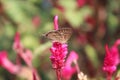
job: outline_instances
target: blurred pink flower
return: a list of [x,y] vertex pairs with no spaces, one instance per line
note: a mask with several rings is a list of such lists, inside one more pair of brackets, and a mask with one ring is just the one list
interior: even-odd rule
[[67,44],[63,44],[58,42],[53,42],[53,44],[51,48],[50,49],[51,53],[52,53],[50,57],[51,61],[52,61],[52,65],[54,69],[58,69],[59,70],[63,68],[64,67],[64,63],[66,56],[67,52],[68,54],[67,48]]
[[29,67],[32,67],[32,62],[33,56],[32,58],[32,53],[29,49],[25,49],[22,53],[19,54],[21,57]]
[[[29,49],[25,49],[22,45],[20,41],[20,35],[17,31],[14,39],[13,47],[14,51],[16,51],[18,58],[17,56],[17,61],[19,61],[19,57],[20,58],[22,58],[29,67],[32,67],[32,53]],[[18,64],[19,63],[21,62],[18,62]]]
[[18,73],[20,69],[20,66],[14,64],[9,60],[7,56],[7,52],[5,51],[0,51],[0,66],[1,66],[11,73],[14,74]]
[[64,12],[64,7],[58,4],[57,6],[56,4],[56,8],[62,12]]
[[41,80],[41,78],[39,77],[37,72],[36,69],[32,69],[33,80]]
[[33,25],[36,27],[38,27],[40,25],[41,21],[39,16],[34,16],[32,20]]
[[85,45],[87,42],[87,38],[86,34],[81,33],[80,35],[79,33],[79,37],[78,35],[77,40],[80,44],[81,45]]
[[23,47],[20,41],[20,36],[19,32],[16,32],[14,39],[13,48],[16,52],[20,52],[23,48]]
[[57,30],[58,30],[59,26],[58,28],[58,16],[55,16],[54,19],[54,29]]
[[91,16],[87,16],[89,17],[86,17],[85,21],[92,27],[94,27],[96,23],[96,20]]
[[77,0],[77,3],[78,7],[81,7],[85,5],[86,4],[86,0]]
[[33,80],[37,80],[36,75],[36,73],[33,69]]
[[111,80],[111,75],[112,77],[113,72],[115,72],[117,68],[117,66],[119,63],[119,52],[117,46],[118,45],[113,45],[109,50],[108,45],[105,46],[106,51],[106,55],[104,61],[103,69],[107,74],[107,79],[110,80]]
[[119,46],[120,44],[120,39],[117,39],[115,43],[114,42],[114,46]]
[[72,76],[75,72],[77,72],[76,66],[74,66],[73,68],[72,63],[74,60],[78,60],[78,56],[76,52],[75,51],[71,51],[65,63],[65,65],[63,69],[62,70],[62,76],[64,79],[65,80],[70,80]]

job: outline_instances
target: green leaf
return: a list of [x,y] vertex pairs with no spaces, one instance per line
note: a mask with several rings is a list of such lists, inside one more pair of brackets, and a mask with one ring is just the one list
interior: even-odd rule
[[25,35],[22,37],[22,41],[23,45],[27,48],[33,49],[39,46],[38,38],[36,36],[32,35],[28,34],[30,35]]
[[39,47],[35,49],[33,53],[34,53],[34,57],[35,59],[38,55],[43,54],[42,52],[49,48],[51,46],[51,42],[48,42],[44,44],[39,46]]
[[20,31],[25,31],[23,32],[29,31],[33,31],[34,30],[31,20],[32,19],[28,16],[31,14],[26,14],[26,13],[23,8],[23,5],[20,5],[24,3],[24,5],[28,5],[26,6],[31,5],[25,1],[18,1],[4,0],[3,3],[3,4],[5,7],[4,6],[5,11],[7,14],[11,19],[12,20],[18,25]]
[[77,6],[76,1],[74,0],[59,0],[59,4],[65,8],[67,10],[74,10]]
[[83,24],[84,21],[86,17],[87,16],[92,14],[92,10],[88,7],[83,7],[83,8],[77,11],[75,10],[66,10],[65,15],[66,18],[70,24],[74,27],[78,27],[82,24]]
[[112,14],[109,13],[108,16],[108,25],[111,32],[114,32],[117,28],[119,26],[117,26],[119,23],[118,19],[117,18],[117,17]]
[[4,33],[9,37],[13,37],[15,33],[15,30],[13,26],[9,23],[8,22],[5,26],[5,32]]
[[97,53],[95,49],[90,45],[89,44],[85,46],[85,51],[87,56],[94,66],[96,68],[98,68],[99,62],[97,55]]

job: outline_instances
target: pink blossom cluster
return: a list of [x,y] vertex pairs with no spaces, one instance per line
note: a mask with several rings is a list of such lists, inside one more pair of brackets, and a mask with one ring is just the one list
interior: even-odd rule
[[7,51],[0,51],[0,66],[1,66],[6,69],[6,70],[12,74],[19,75],[23,74],[22,73],[21,71],[25,68],[21,65],[21,61],[19,60],[23,59],[27,65],[28,67],[32,69],[32,72],[30,73],[33,73],[33,80],[39,80],[39,78],[37,78],[37,73],[33,67],[32,64],[32,60],[33,56],[32,55],[32,51],[28,49],[25,49],[22,44],[20,40],[20,34],[18,32],[15,34],[13,46],[13,50],[17,53],[16,64],[15,64],[8,59],[8,55]]
[[67,44],[63,44],[58,42],[53,42],[53,44],[51,48],[50,49],[51,53],[52,53],[50,57],[51,61],[52,61],[52,65],[54,69],[62,69],[63,68],[66,56],[67,52],[68,54],[67,48]]
[[[29,67],[32,67],[32,57],[33,59],[32,53],[29,49],[25,49],[20,41],[20,34],[17,32],[14,39],[13,48],[16,53],[17,53],[18,57],[17,59],[22,58]],[[21,63],[19,61],[18,59],[18,63]]]
[[106,54],[104,60],[103,69],[107,74],[107,80],[111,80],[111,77],[114,72],[115,72],[119,63],[119,52],[118,47],[120,44],[120,40],[119,38],[109,50],[108,45],[105,46]]
[[64,80],[70,80],[73,74],[75,74],[77,71],[76,65],[74,66],[72,66],[72,63],[75,63],[73,62],[78,60],[78,56],[76,52],[75,51],[71,51],[65,63],[65,65],[63,69],[62,70],[62,76]]
[[6,51],[0,51],[0,66],[1,66],[10,72],[10,73],[15,74],[19,72],[20,68],[20,66],[14,64],[8,59],[8,55]]

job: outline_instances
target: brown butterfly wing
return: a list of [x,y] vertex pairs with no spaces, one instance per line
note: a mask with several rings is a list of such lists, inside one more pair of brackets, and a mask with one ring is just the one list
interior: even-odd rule
[[70,28],[61,28],[61,29],[48,32],[45,36],[49,39],[52,39],[50,40],[58,42],[62,43],[66,43],[70,37],[72,33],[72,29]]
[[60,42],[59,40],[61,37],[62,36],[58,33],[59,32],[55,30],[53,31],[48,32],[45,36],[49,39],[53,41]]
[[58,30],[59,33],[61,37],[60,40],[62,43],[66,43],[68,41],[72,34],[72,29],[70,28],[62,28]]

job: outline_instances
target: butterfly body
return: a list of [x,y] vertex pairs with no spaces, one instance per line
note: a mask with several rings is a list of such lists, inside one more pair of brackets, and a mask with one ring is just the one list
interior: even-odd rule
[[68,41],[72,34],[72,29],[70,28],[61,28],[57,30],[53,30],[45,34],[45,35],[47,38],[52,40],[53,41],[62,43],[66,43]]

